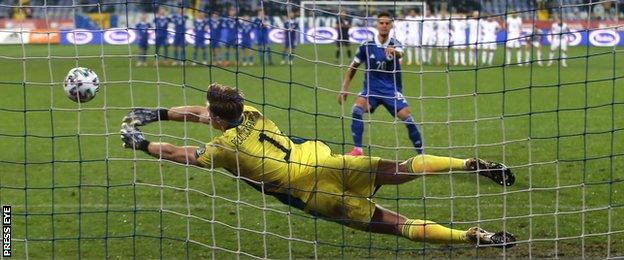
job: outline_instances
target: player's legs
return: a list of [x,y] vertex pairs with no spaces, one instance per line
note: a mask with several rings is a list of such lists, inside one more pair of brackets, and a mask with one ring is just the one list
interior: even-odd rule
[[339,62],[341,57],[342,49],[342,39],[338,39],[338,41],[336,41],[336,44],[335,59],[338,63]]
[[469,53],[468,57],[469,61],[469,65],[476,65],[476,59],[478,52],[478,48],[477,50],[476,46],[474,47],[471,45],[468,52]]
[[287,44],[285,44],[282,49],[281,55],[281,59],[280,64],[285,64],[285,61],[287,54],[288,51],[289,53],[289,49]]
[[511,63],[512,49],[511,47],[507,47],[505,48],[506,50],[505,55],[506,57],[505,64],[508,65]]
[[568,45],[567,40],[567,36],[563,35],[565,36],[562,36],[562,40],[560,45],[561,49],[560,58],[561,64],[563,67],[567,67],[567,47]]
[[405,52],[407,60],[407,65],[411,65],[413,61],[412,59],[413,53],[413,46],[409,45],[406,45],[406,52]]
[[489,43],[488,50],[488,55],[489,53],[488,60],[488,65],[492,65],[493,64],[493,60],[495,52],[497,46],[496,43],[492,42],[494,43]]
[[350,45],[351,45],[349,41],[347,41],[343,43],[344,48],[346,48],[347,52],[347,57],[348,57],[350,61],[352,57],[352,53]]
[[461,230],[448,228],[431,221],[416,219],[409,219],[402,215],[377,205],[370,222],[369,231],[376,233],[398,235],[416,242],[425,242],[443,244],[465,243],[469,244],[486,245],[492,245],[496,247],[507,248],[513,247],[516,240],[512,234],[505,232],[490,233],[477,227],[471,228],[465,231]]
[[268,65],[272,65],[272,53],[270,44],[269,44],[265,42],[260,42],[258,48],[259,63],[264,64],[266,59]]
[[479,64],[487,64],[488,51],[486,46],[487,46],[486,44],[482,44],[480,45],[481,53],[481,63]]
[[[376,102],[373,102],[374,107],[370,104],[368,100],[364,96],[358,95],[356,99],[352,108],[352,120],[351,129],[354,146],[351,152],[347,154],[356,156],[363,155],[362,144],[362,139],[364,128],[364,124],[363,119],[364,113],[368,112],[372,110],[377,106]],[[374,97],[371,101],[375,101]]]
[[228,42],[227,44],[226,42],[224,52],[224,57],[222,61],[224,66],[229,66],[230,60],[230,54],[231,46]]
[[143,45],[140,45],[139,48],[139,55],[137,65],[138,66],[144,65],[146,61],[147,50],[147,46]]
[[[408,135],[410,140],[415,148],[417,153],[420,154],[424,153],[422,137],[418,128],[410,112],[404,99],[401,96],[401,99],[395,101],[396,110],[398,110],[396,116],[404,122],[408,131]],[[390,112],[394,115],[394,111]]]
[[204,44],[201,48],[202,52],[202,62],[203,64],[207,64],[208,55],[207,50],[205,45]]
[[465,46],[459,46],[461,47],[457,49],[457,52],[459,52],[460,63],[462,66],[466,66],[466,50]]
[[375,186],[378,187],[384,185],[398,185],[412,180],[426,174],[439,173],[450,173],[453,171],[473,171],[480,175],[488,178],[502,186],[512,186],[515,182],[515,176],[508,167],[503,164],[484,160],[476,158],[464,159],[424,154],[421,154],[399,163],[399,162],[388,160],[380,160],[378,164],[375,176]]
[[293,44],[292,43],[291,48],[289,52],[289,64],[292,64],[294,60],[295,55],[294,57],[296,46],[296,44]]
[[547,66],[551,66],[552,65],[554,60],[555,54],[559,49],[560,45],[560,39],[553,37],[553,39],[551,43],[550,49]]
[[516,58],[518,65],[519,66],[523,66],[522,59],[522,51],[519,39],[514,42],[514,46],[516,49]]

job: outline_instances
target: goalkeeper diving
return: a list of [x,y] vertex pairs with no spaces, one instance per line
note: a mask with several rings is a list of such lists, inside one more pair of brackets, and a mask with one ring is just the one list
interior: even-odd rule
[[[492,233],[475,226],[465,230],[451,229],[428,220],[412,219],[378,205],[372,199],[377,189],[384,185],[398,185],[434,172],[471,171],[488,178],[500,185],[508,186],[514,183],[515,177],[509,168],[502,164],[475,158],[461,159],[421,154],[404,161],[389,160],[371,156],[356,156],[333,154],[325,143],[313,140],[298,142],[283,134],[274,122],[264,116],[255,108],[244,104],[244,98],[239,90],[214,83],[207,88],[207,106],[186,106],[163,109],[135,108],[124,118],[120,132],[124,147],[143,151],[154,157],[189,165],[194,165],[209,168],[222,168],[237,176],[244,177],[247,183],[268,195],[272,195],[282,202],[318,217],[364,231],[401,236],[411,240],[442,244],[457,244],[461,243],[506,248],[515,246],[516,237],[505,231]],[[222,135],[202,146],[177,146],[169,143],[148,141],[138,127],[160,120],[167,120],[210,124],[214,129],[222,131]]]

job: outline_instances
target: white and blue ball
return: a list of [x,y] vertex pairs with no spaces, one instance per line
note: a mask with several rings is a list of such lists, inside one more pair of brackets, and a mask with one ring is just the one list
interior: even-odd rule
[[71,69],[65,78],[63,86],[64,86],[64,90],[69,99],[75,102],[83,103],[92,100],[96,96],[99,89],[99,80],[97,74],[90,69],[82,67],[78,67]]

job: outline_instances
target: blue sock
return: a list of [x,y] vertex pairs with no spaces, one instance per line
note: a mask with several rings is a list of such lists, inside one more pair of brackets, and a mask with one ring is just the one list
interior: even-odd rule
[[405,121],[408,132],[409,137],[413,145],[416,149],[418,154],[423,154],[422,142],[422,138],[417,126],[414,122],[413,117],[410,115]]
[[362,147],[362,137],[364,129],[363,116],[363,110],[361,107],[354,105],[352,109],[352,118],[353,116],[351,127],[352,135],[354,143],[354,146],[358,147]]
[[272,64],[272,54],[271,47],[267,46],[266,48],[266,52],[268,56],[268,63],[271,64]]

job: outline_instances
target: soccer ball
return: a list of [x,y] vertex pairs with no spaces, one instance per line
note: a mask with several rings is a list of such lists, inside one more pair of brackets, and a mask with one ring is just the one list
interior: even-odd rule
[[99,81],[98,77],[95,72],[90,69],[81,67],[77,67],[70,70],[65,79],[63,84],[65,93],[72,101],[82,103],[87,102],[93,99],[96,95],[99,89]]

